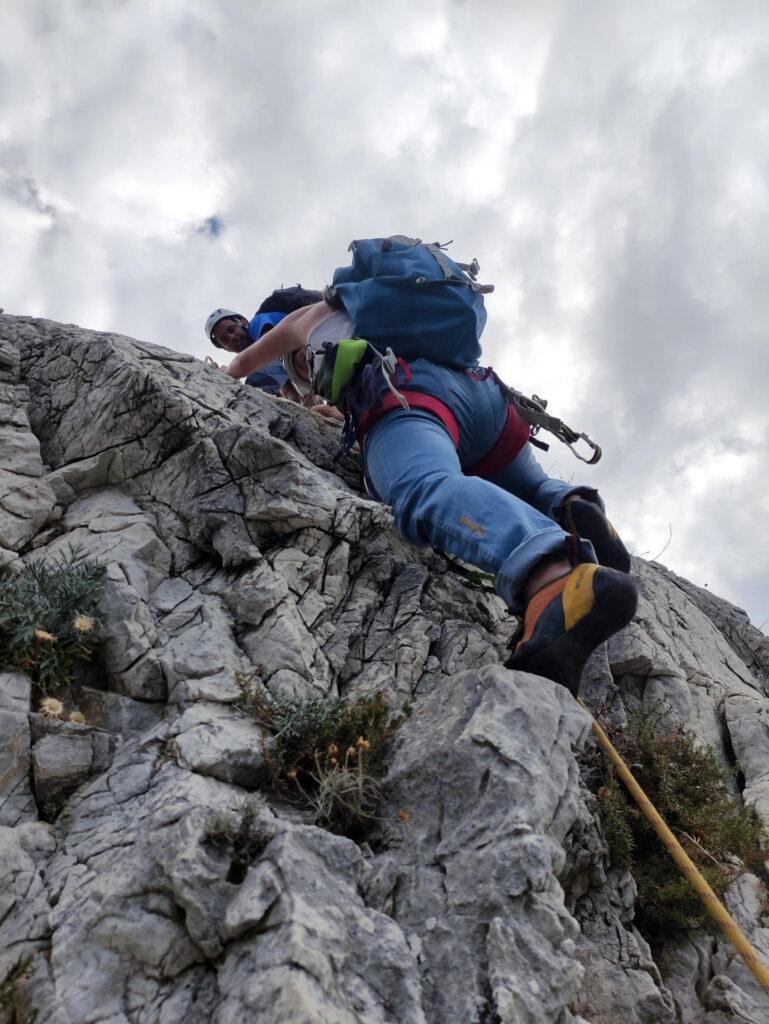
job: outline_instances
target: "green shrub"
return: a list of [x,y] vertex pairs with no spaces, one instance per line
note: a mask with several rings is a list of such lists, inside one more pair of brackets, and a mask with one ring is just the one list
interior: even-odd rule
[[[758,867],[766,857],[767,833],[751,811],[729,792],[729,777],[710,749],[702,747],[695,738],[678,728],[666,731],[661,726],[668,707],[658,703],[648,710],[631,715],[626,732],[613,731],[610,738],[665,821],[698,868],[719,897],[741,869],[733,864],[736,856],[748,867]],[[598,793],[601,817],[613,865],[631,869],[638,888],[636,921],[643,932],[651,937],[708,925],[711,918],[690,884],[683,879],[673,860],[607,763]]]
[[255,674],[235,676],[242,695],[238,706],[271,732],[273,741],[266,753],[272,784],[281,789],[293,788],[303,802],[312,812],[315,823],[346,835],[356,836],[374,817],[375,806],[381,795],[375,778],[381,767],[385,743],[400,723],[393,717],[382,692],[348,701],[335,697],[301,699],[272,697]]
[[29,564],[18,574],[0,578],[0,667],[20,669],[30,674],[44,693],[60,690],[72,682],[74,665],[78,658],[88,658],[98,643],[95,631],[101,622],[94,610],[102,590],[106,567],[103,563],[86,559],[80,549],[70,547],[69,552],[58,559]]

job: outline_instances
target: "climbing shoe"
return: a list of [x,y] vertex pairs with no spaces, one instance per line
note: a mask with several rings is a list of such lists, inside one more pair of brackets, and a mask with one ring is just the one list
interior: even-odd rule
[[589,656],[596,647],[629,623],[636,609],[638,597],[636,586],[630,577],[620,572],[590,563],[580,563],[567,575],[553,582],[534,595],[525,611],[524,634],[507,664],[508,668],[544,676],[561,684],[576,696],[584,666]]
[[631,563],[629,553],[599,505],[577,496],[567,499],[561,515],[561,521],[564,528],[579,537],[591,541],[600,565],[626,573],[630,572]]

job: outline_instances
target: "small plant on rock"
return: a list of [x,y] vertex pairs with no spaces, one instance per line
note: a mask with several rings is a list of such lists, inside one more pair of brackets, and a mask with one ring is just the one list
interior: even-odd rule
[[385,744],[400,723],[393,717],[382,692],[348,701],[337,697],[299,699],[272,697],[255,674],[239,675],[235,678],[241,692],[239,707],[272,733],[273,742],[266,759],[273,784],[278,788],[294,787],[302,800],[312,812],[315,823],[346,835],[355,837],[375,816],[375,806],[381,795],[375,776],[380,771]]
[[61,690],[72,682],[74,665],[78,659],[87,659],[98,643],[95,631],[100,622],[95,607],[101,594],[106,568],[106,564],[85,558],[81,549],[70,547],[69,552],[55,560],[38,562],[27,565],[20,573],[0,579],[0,667],[20,669],[30,674],[43,693]]
[[251,797],[244,802],[239,816],[233,812],[216,812],[208,823],[204,837],[204,841],[214,848],[231,853],[231,862],[226,880],[238,885],[243,881],[250,865],[254,863],[274,836],[274,831],[268,827],[261,827],[258,823],[262,808],[262,803],[257,797]]
[[[748,867],[759,866],[765,858],[768,838],[764,827],[729,789],[729,777],[710,749],[702,747],[695,738],[678,728],[666,731],[661,725],[668,708],[663,703],[631,715],[626,732],[613,731],[611,739],[649,797],[707,881],[719,897],[742,869],[734,863],[736,857]],[[638,888],[636,921],[643,932],[652,937],[709,925],[709,917],[697,894],[681,876],[666,849],[607,763],[598,795],[602,822],[613,864],[631,869]]]
[[75,709],[67,713],[64,702],[56,698],[48,696],[40,700],[38,707],[38,713],[49,719],[61,720],[65,720],[71,723],[82,725],[86,724],[85,716],[79,710]]
[[324,757],[316,753],[314,770],[306,773],[312,788],[304,789],[297,773],[295,777],[297,785],[313,813],[313,820],[317,824],[347,835],[356,835],[363,825],[374,820],[376,804],[382,797],[380,787],[365,765],[365,751],[363,746],[366,742],[361,736],[356,747],[351,746],[346,749],[342,760],[338,759],[336,744],[331,744]]
[[[0,983],[0,1011],[10,1011],[13,1015],[10,1020],[16,1020],[15,1016],[17,1000],[17,983],[27,975],[31,966],[32,958],[28,956],[21,959],[10,969],[5,977]],[[38,1015],[34,1013],[35,1020]]]

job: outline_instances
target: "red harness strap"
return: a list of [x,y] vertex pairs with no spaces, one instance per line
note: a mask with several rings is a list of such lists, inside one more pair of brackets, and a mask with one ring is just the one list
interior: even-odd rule
[[[454,415],[446,404],[434,397],[420,392],[402,389],[401,393],[412,409],[422,409],[428,411],[437,417],[449,434],[455,447],[459,446],[459,429]],[[367,412],[361,415],[359,419],[356,437],[360,446],[366,432],[385,415],[391,411],[402,408],[401,404],[394,394],[388,393],[383,397],[381,406],[374,412]]]
[[[514,460],[530,437],[530,427],[518,413],[514,406],[510,403],[505,425],[493,448],[478,462],[463,470],[464,475],[490,479]],[[455,417],[447,405],[435,397],[420,392],[403,389],[401,392],[412,409],[422,409],[435,415],[450,435],[456,449],[459,445],[459,428]],[[356,436],[361,445],[366,432],[386,414],[402,407],[395,395],[389,393],[383,396],[382,405],[374,412],[367,412],[360,417]]]
[[472,466],[464,469],[463,473],[468,476],[478,476],[484,479],[491,479],[515,458],[529,439],[530,435],[530,426],[522,418],[511,402],[508,406],[507,420],[501,434],[490,452],[479,461]]

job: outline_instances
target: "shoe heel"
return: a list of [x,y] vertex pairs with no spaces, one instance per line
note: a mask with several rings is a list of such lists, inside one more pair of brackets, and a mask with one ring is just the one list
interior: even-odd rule
[[564,686],[576,697],[585,664],[593,650],[630,622],[637,608],[638,594],[636,586],[628,576],[618,576],[611,592],[598,599],[594,607],[585,618],[559,637],[543,651],[515,654],[506,662],[506,667],[518,671],[524,671],[549,678]]

